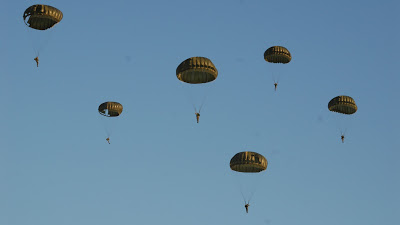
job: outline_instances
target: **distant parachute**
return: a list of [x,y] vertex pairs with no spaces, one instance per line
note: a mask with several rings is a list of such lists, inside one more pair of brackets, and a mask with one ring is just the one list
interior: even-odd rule
[[257,173],[266,170],[268,162],[267,161],[265,157],[258,153],[254,152],[244,151],[246,152],[242,152],[238,153],[234,156],[233,157],[230,162],[230,167],[233,171],[245,173]]
[[61,11],[54,7],[46,5],[42,5],[38,4],[39,5],[33,5],[26,9],[23,15],[23,18],[26,25],[34,29],[39,30],[46,30],[51,28],[62,20],[63,16],[63,14]]
[[349,114],[347,115],[354,114],[357,110],[357,106],[353,98],[348,96],[338,96],[334,98],[328,103],[328,108],[330,111],[345,114]]
[[239,187],[241,194],[243,198],[246,209],[246,212],[248,212],[248,207],[251,200],[256,190],[257,185],[261,179],[261,176],[265,173],[260,173],[266,170],[268,163],[266,158],[260,154],[255,152],[246,151],[244,152],[240,152],[233,156],[230,162],[230,167],[233,172],[233,174],[238,180]]
[[329,101],[328,105],[328,109],[332,112],[338,113],[336,117],[337,117],[335,124],[339,127],[341,135],[341,140],[343,144],[347,128],[350,126],[352,117],[355,117],[353,116],[348,116],[354,114],[357,110],[358,109],[356,104],[353,98],[348,96],[338,96],[334,98]]
[[285,64],[290,62],[292,57],[289,51],[289,50],[284,47],[280,46],[273,46],[269,48],[264,52],[264,58],[267,62],[274,63],[281,63]]
[[102,119],[104,123],[104,127],[107,134],[107,138],[106,139],[109,144],[110,144],[110,137],[112,133],[114,125],[115,125],[119,117],[123,110],[123,106],[120,103],[116,102],[105,102],[101,104],[100,104],[98,108],[98,112],[102,115],[103,115]]
[[218,72],[215,66],[210,59],[203,57],[191,57],[182,62],[176,69],[176,75],[179,80],[186,83],[193,84],[199,84],[211,82],[215,80],[218,76]]
[[120,103],[116,102],[103,102],[98,108],[98,112],[102,115],[108,117],[116,117],[120,115],[122,113],[123,107]]
[[[285,64],[289,63],[291,60],[291,54],[287,48],[280,46],[273,46],[269,48],[264,52],[264,57],[265,61],[266,61],[273,64],[281,64],[279,63]],[[281,66],[272,66],[271,68],[275,67],[276,68],[280,68],[276,71],[271,71],[272,73],[272,78],[274,82],[274,89],[276,92],[280,77],[280,74],[282,70]],[[278,73],[275,76],[274,73]]]

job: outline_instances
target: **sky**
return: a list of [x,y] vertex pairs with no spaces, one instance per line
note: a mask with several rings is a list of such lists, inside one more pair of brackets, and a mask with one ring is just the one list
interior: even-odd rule
[[[102,1],[17,1],[5,0],[0,10],[0,100],[3,106],[0,121],[0,225],[73,225],[192,224],[334,225],[341,224],[357,225],[399,224],[400,203],[400,134],[399,77],[397,55],[400,49],[399,13],[400,1],[294,1],[238,0]],[[196,56],[208,57],[218,69],[218,79],[203,87],[184,84],[176,78],[176,68],[183,60]],[[268,169],[255,178],[255,184],[239,183],[238,175],[229,169],[229,161],[235,154],[244,151],[258,152],[268,159]],[[61,10],[64,16],[61,22],[51,29],[39,33],[31,30],[23,23],[22,14],[32,4],[48,4]],[[353,116],[347,117],[330,112],[327,107],[329,100],[339,95],[352,96],[359,109]],[[292,60],[289,64],[272,65],[263,59],[264,51],[274,45],[284,46],[291,52]],[[116,101],[124,106],[123,112],[116,120],[108,121],[97,112],[98,105],[107,101]],[[255,185],[248,214],[246,215],[240,185]],[[194,99],[204,100],[199,124],[197,124],[193,109]],[[106,126],[112,126],[111,144],[107,144]],[[33,58],[39,48],[40,63],[38,68]],[[345,144],[340,141],[341,129],[345,129]],[[279,80],[278,89],[274,91],[274,79]]]

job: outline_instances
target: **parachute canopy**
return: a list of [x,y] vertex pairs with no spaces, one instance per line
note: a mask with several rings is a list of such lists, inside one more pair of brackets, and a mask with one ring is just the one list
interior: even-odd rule
[[267,161],[265,157],[260,154],[259,153],[246,151],[247,152],[242,152],[238,153],[231,159],[230,164],[230,168],[235,171],[239,172],[250,173],[257,173],[266,170],[268,162]]
[[103,102],[98,108],[98,112],[102,115],[108,117],[116,117],[120,115],[122,113],[123,107],[120,103],[116,102]]
[[273,46],[269,48],[264,52],[264,58],[267,62],[274,63],[281,63],[285,64],[290,62],[291,60],[291,55],[289,51],[289,50],[284,47],[280,46]]
[[357,106],[353,98],[352,98],[348,96],[338,96],[334,98],[328,103],[328,107],[330,111],[345,114],[354,114],[357,110]]
[[176,75],[179,80],[187,83],[194,84],[207,83],[215,80],[218,76],[218,72],[216,68],[209,58],[201,57],[191,57],[182,62],[176,69]]
[[61,11],[54,7],[46,5],[42,5],[38,4],[39,5],[33,5],[26,9],[23,15],[23,18],[26,25],[34,29],[41,30],[45,30],[53,27],[53,26],[61,21],[63,17],[63,13]]

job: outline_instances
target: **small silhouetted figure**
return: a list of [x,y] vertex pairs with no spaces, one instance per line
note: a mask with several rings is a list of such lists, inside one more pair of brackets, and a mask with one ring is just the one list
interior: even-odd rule
[[195,112],[197,123],[199,123],[200,113],[196,112]]
[[39,63],[39,59],[40,58],[36,57],[33,59],[36,61],[37,65],[38,68]]
[[342,143],[344,143],[344,139],[345,137],[342,133],[341,137]]
[[276,82],[274,83],[275,91],[277,90],[277,87],[278,83]]
[[110,145],[110,138],[108,137],[107,136],[106,140]]
[[248,213],[248,207],[250,206],[248,202],[247,204],[245,204],[246,213]]

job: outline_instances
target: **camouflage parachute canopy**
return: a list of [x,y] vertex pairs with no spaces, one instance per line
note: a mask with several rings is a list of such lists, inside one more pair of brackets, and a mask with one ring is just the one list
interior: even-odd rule
[[[26,9],[23,15],[23,18],[26,25],[34,29],[41,30],[45,30],[50,28],[61,21],[63,17],[63,13],[61,11],[54,7],[46,5],[42,5],[38,4],[39,5],[33,5]],[[25,20],[28,18],[28,21]]]
[[109,117],[116,117],[120,115],[122,113],[123,107],[120,103],[116,102],[104,102],[98,107],[98,111],[101,115]]
[[267,62],[274,63],[281,63],[285,64],[290,62],[292,57],[289,51],[289,50],[284,47],[280,46],[273,46],[269,48],[264,52],[264,58]]
[[242,152],[238,153],[234,156],[233,157],[230,162],[230,168],[235,171],[239,172],[250,173],[257,173],[266,170],[268,162],[267,161],[265,157],[258,153],[254,152],[244,151],[246,152]]
[[348,96],[338,96],[334,98],[328,103],[328,107],[330,111],[345,114],[354,114],[357,110],[357,106],[353,98],[352,98]]
[[201,57],[191,57],[182,62],[176,69],[176,75],[179,80],[187,83],[194,84],[207,83],[215,80],[218,76],[218,72],[216,68],[209,58]]

